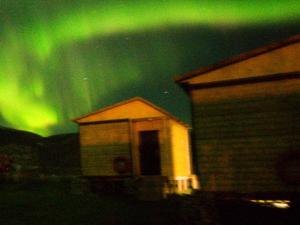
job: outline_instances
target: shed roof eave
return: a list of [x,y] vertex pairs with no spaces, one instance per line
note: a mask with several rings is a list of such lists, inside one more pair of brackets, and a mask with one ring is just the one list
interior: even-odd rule
[[184,84],[188,83],[189,80],[197,76],[208,73],[209,72],[220,69],[227,66],[240,62],[259,55],[287,46],[295,43],[300,42],[300,34],[293,36],[284,40],[267,45],[236,56],[231,57],[221,61],[215,64],[203,67],[200,68],[184,74],[175,77],[175,82],[179,84],[183,84],[184,88]]
[[188,128],[190,128],[190,126],[174,116],[170,113],[163,109],[144,99],[144,98],[139,97],[135,97],[130,99],[129,99],[103,108],[94,112],[93,112],[70,120],[74,122],[74,123],[81,124],[80,120],[96,114],[103,112],[116,107],[129,103],[135,101],[140,101],[159,111],[166,116],[172,119],[178,123]]

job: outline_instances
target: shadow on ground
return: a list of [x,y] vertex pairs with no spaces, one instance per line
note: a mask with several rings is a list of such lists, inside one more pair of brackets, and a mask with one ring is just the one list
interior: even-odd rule
[[1,184],[0,189],[0,224],[11,225],[103,225],[166,225],[183,225],[187,224],[196,225],[294,225],[298,224],[297,217],[298,209],[294,207],[286,210],[281,210],[268,207],[262,207],[241,201],[218,199],[208,195],[198,194],[191,196],[171,196],[167,199],[159,201],[140,201],[133,196],[115,193],[115,194],[92,193],[87,191],[84,193],[71,193],[69,182],[43,183],[34,183],[13,184]]

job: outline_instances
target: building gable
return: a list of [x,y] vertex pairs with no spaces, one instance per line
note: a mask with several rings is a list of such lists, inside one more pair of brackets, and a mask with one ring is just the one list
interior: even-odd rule
[[119,120],[126,119],[137,119],[148,118],[163,117],[167,117],[187,127],[188,126],[172,115],[164,110],[158,107],[144,99],[139,97],[136,97],[116,104],[102,109],[84,116],[72,120],[78,124],[85,123],[89,123],[101,121]]
[[298,35],[285,41],[251,51],[226,60],[212,66],[205,67],[197,71],[193,71],[190,73],[178,78],[177,82],[184,84],[201,84],[234,80],[251,78],[260,77],[272,74],[277,74],[288,73],[296,71],[300,71],[300,66],[299,62],[300,54],[300,35]]

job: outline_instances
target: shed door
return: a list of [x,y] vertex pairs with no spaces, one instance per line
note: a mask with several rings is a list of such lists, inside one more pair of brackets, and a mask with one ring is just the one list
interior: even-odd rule
[[160,158],[159,134],[159,133],[156,129],[152,131],[143,131],[139,132],[139,136],[140,144],[139,146],[140,160],[141,175],[160,175],[161,171]]

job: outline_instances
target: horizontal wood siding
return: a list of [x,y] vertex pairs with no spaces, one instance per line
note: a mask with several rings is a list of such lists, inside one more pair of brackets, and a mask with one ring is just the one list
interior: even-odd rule
[[[116,157],[121,156],[126,156],[130,161],[131,157],[129,135],[129,125],[127,120],[122,122],[116,122],[100,124],[96,124],[84,125],[80,127],[81,153],[81,157],[82,169],[83,175],[88,176],[118,176],[122,174],[116,173],[113,169],[113,161]],[[128,173],[122,175],[129,175]]]
[[282,155],[291,150],[300,146],[300,94],[294,94],[294,95],[262,97],[256,97],[244,99],[228,100],[223,100],[211,102],[199,102],[193,106],[193,123],[195,135],[194,143],[196,152],[197,162],[203,189],[207,191],[232,191],[243,192],[276,191],[293,191],[300,188],[286,184],[278,177],[277,168]]
[[128,144],[129,142],[129,126],[128,121],[120,121],[122,122],[116,121],[118,122],[104,123],[97,124],[81,125],[80,128],[80,142],[81,146],[91,146],[109,144],[107,145],[116,144]]
[[[82,148],[81,153],[82,151],[82,162],[83,174],[86,176],[119,176],[120,174],[116,173],[113,169],[113,159],[119,156],[127,156],[129,160],[130,158],[128,145],[122,145],[116,144],[114,145],[103,145],[83,147]],[[128,175],[128,173],[126,174],[121,174],[123,175]]]

